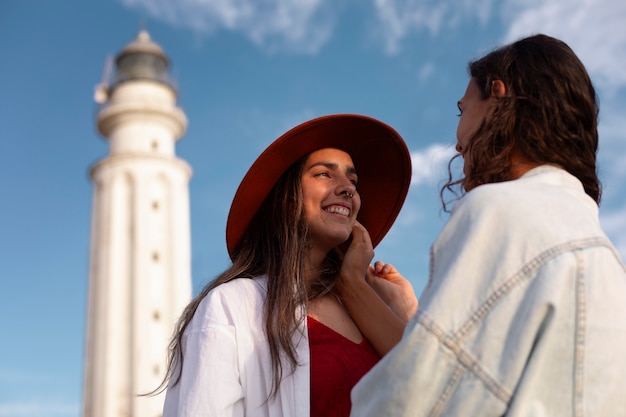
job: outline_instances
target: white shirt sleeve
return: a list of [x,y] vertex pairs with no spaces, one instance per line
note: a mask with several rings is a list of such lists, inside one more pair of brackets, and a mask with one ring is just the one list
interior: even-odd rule
[[165,400],[163,417],[195,417],[206,416],[217,417],[221,416],[236,417],[244,416],[244,391],[241,383],[238,362],[238,351],[235,327],[231,321],[232,317],[218,300],[210,300],[211,293],[202,302],[184,334],[182,347],[183,355],[182,374],[178,365],[174,370],[174,378],[180,374],[180,381],[175,385],[170,382]]

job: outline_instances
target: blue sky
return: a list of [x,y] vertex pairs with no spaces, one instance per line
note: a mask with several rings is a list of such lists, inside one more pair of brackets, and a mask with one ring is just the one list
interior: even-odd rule
[[113,0],[90,2],[78,0],[36,1],[3,0],[0,4],[0,84],[0,198],[0,320],[3,337],[0,349],[0,417],[75,417],[80,416],[92,187],[87,174],[90,166],[107,155],[107,143],[95,131],[94,87],[100,80],[106,56],[118,53],[144,26],[170,56],[180,92],[179,103],[189,117],[189,129],[177,146],[177,154],[195,170],[190,185],[192,236],[192,271],[195,291],[228,265],[224,236],[226,216],[236,187],[251,163],[268,144],[289,128],[314,116],[343,112],[367,114],[389,123],[403,135],[413,155],[414,176],[407,202],[393,229],[376,251],[376,257],[395,264],[414,284],[418,295],[427,279],[429,247],[447,218],[440,208],[438,190],[444,178],[444,165],[452,154],[457,120],[456,102],[467,84],[466,63],[500,44],[540,31],[562,38],[580,55],[597,87],[601,104],[599,171],[605,186],[600,221],[626,259],[626,116],[626,2],[619,0],[262,0]]

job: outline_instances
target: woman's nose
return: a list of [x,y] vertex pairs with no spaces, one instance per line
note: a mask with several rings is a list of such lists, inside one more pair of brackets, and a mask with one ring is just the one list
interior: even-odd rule
[[354,197],[354,193],[352,191],[348,190],[345,190],[341,192],[340,195],[345,195],[347,198],[352,199]]
[[336,191],[338,195],[342,195],[343,194],[347,195],[351,198],[356,192],[356,186],[350,179],[346,178],[341,181],[341,182],[338,186]]

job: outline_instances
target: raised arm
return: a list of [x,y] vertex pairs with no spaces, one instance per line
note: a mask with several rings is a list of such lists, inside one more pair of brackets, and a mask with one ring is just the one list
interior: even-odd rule
[[380,355],[385,355],[401,338],[408,320],[417,307],[417,300],[410,284],[398,272],[393,266],[380,263],[371,268],[370,263],[374,254],[369,234],[361,224],[357,223],[353,229],[353,238],[351,244],[345,254],[336,290],[342,302],[361,331]]

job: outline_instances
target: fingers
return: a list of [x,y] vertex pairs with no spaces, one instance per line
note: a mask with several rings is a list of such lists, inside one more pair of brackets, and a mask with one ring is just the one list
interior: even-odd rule
[[[371,249],[372,259],[374,253],[369,233],[367,230],[360,222],[356,221],[353,227],[352,240],[353,244],[358,243],[362,244]],[[396,268],[391,264],[385,264],[383,261],[379,260],[374,263],[373,268],[371,265],[369,271],[378,276],[384,276],[394,272]]]
[[344,254],[342,262],[342,271],[354,270],[355,269],[360,271],[361,279],[363,278],[367,269],[374,256],[374,252],[369,234],[363,225],[356,222],[352,229],[352,237],[349,245]]
[[390,273],[395,269],[392,264],[386,264],[382,261],[381,260],[377,260],[374,264],[374,273],[377,275],[386,275]]
[[368,263],[372,260],[374,256],[374,252],[371,240],[368,232],[364,226],[357,221],[353,227],[352,237],[352,241],[350,245],[350,249],[368,255]]
[[361,242],[367,245],[371,245],[371,239],[368,231],[367,230],[360,222],[356,221],[354,226],[353,227],[353,240],[356,239]]

